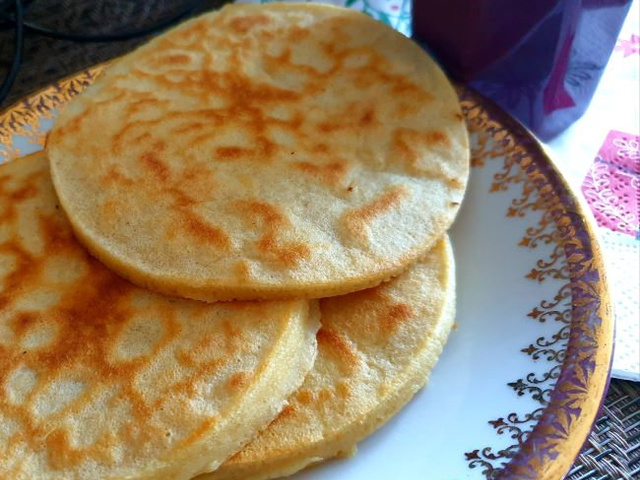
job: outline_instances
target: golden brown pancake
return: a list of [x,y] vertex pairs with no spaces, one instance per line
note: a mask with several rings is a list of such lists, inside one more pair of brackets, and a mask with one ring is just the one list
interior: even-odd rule
[[468,139],[456,94],[442,72],[420,47],[383,24],[355,11],[323,5],[272,4],[268,5],[234,5],[189,21],[112,64],[92,86],[70,103],[58,119],[47,143],[55,188],[80,241],[104,263],[133,282],[163,293],[204,300],[306,298],[336,295],[374,286],[407,268],[430,249],[451,224],[462,200],[468,176]]
[[129,284],[90,257],[74,239],[70,225],[58,207],[44,154],[35,154],[0,167],[0,480],[184,479],[217,466],[247,442],[281,410],[288,395],[299,386],[314,360],[317,316],[306,301],[212,304],[160,296]]
[[318,334],[318,355],[313,368],[298,391],[292,395],[286,408],[255,440],[211,474],[200,476],[196,480],[263,480],[292,474],[308,465],[352,451],[357,443],[385,422],[407,402],[425,383],[440,354],[453,322],[455,306],[455,285],[453,255],[446,237],[426,257],[400,276],[376,288],[339,297],[320,300],[322,327]]

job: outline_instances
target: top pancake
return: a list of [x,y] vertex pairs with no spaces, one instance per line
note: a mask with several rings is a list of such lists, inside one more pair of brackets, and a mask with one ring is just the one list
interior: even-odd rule
[[187,479],[200,472],[212,470],[247,442],[281,410],[288,395],[299,386],[314,360],[317,323],[306,301],[210,304],[160,296],[134,286],[103,267],[79,246],[63,213],[59,210],[49,175],[49,166],[43,155],[35,155],[0,166],[0,480]]
[[437,65],[415,43],[362,13],[329,6],[301,4],[233,5],[187,22],[112,64],[93,85],[69,104],[56,123],[47,143],[55,188],[79,239],[106,265],[136,283],[165,293],[206,300],[332,296],[373,286],[398,273],[427,251],[451,224],[461,202],[468,175],[468,139],[455,92]]

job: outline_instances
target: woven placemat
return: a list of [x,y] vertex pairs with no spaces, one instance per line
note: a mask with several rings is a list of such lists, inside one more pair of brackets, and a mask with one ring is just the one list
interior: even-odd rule
[[[640,479],[640,383],[612,380],[602,411],[586,444],[566,479],[571,480],[625,480]],[[82,33],[100,33],[115,32],[148,26],[174,15],[184,8],[185,0],[147,0],[143,2],[133,2],[129,0],[94,0],[90,1],[70,0],[37,0],[28,11],[28,18],[49,28]],[[10,94],[4,102],[0,103],[0,110],[28,94],[44,87],[61,78],[127,52],[143,42],[147,38],[105,43],[78,43],[47,38],[27,32],[24,48],[22,68]],[[0,32],[0,82],[12,56],[12,31],[5,26]],[[197,11],[211,9],[223,4],[224,0],[204,1]]]
[[612,380],[599,417],[584,447],[571,470],[565,479],[569,480],[628,480],[640,478],[640,384],[621,380]]

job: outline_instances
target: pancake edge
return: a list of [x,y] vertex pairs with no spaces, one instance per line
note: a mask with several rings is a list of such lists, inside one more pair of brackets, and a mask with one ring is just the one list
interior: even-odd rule
[[432,331],[425,346],[415,358],[411,365],[406,369],[402,378],[396,381],[396,388],[391,390],[379,404],[381,408],[352,422],[340,435],[327,442],[313,445],[292,457],[285,454],[268,463],[264,461],[234,464],[233,468],[225,468],[224,463],[221,468],[211,474],[193,480],[268,480],[288,476],[310,466],[333,458],[353,456],[358,443],[374,432],[388,421],[409,402],[418,391],[426,386],[431,372],[441,354],[454,322],[456,298],[455,291],[455,263],[452,246],[446,234],[444,238],[446,255],[445,282],[446,299],[442,306],[436,329]]

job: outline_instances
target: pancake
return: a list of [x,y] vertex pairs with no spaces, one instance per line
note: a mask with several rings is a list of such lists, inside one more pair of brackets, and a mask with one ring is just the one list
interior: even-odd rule
[[93,86],[70,102],[55,123],[47,144],[55,188],[80,241],[100,260],[130,281],[163,293],[202,300],[312,298],[336,295],[371,287],[403,271],[433,246],[451,224],[462,200],[469,171],[468,138],[456,94],[440,69],[417,44],[360,12],[325,5],[273,4],[265,5],[233,5],[191,20],[111,64]]
[[427,257],[397,278],[376,288],[339,297],[320,300],[322,327],[318,334],[318,355],[314,366],[301,387],[290,399],[287,407],[255,440],[211,474],[200,476],[196,480],[263,480],[292,474],[310,464],[354,451],[354,446],[395,414],[425,383],[442,350],[452,325],[455,307],[455,285],[453,256],[447,239],[443,239]]
[[281,411],[288,395],[299,387],[314,358],[318,320],[317,307],[305,301],[214,304],[163,297],[134,286],[103,267],[79,246],[65,217],[58,208],[45,156],[40,153],[0,166],[0,480],[186,479],[215,467],[238,450]]

